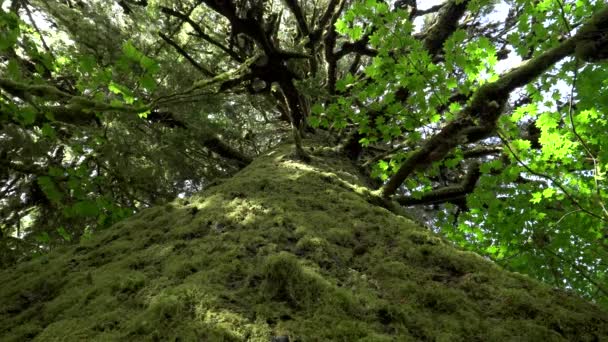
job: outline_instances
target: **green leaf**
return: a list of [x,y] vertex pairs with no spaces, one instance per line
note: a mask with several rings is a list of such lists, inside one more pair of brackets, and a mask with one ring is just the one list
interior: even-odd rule
[[37,236],[36,235],[36,239],[39,243],[46,244],[50,242],[50,237],[48,233],[47,232],[43,232]]
[[122,94],[123,98],[127,104],[131,104],[134,102],[134,98],[132,92],[126,87],[114,82],[112,80],[108,86],[108,89],[113,93],[118,94]]
[[95,217],[98,215],[99,211],[98,207],[94,201],[84,200],[86,201],[81,201],[74,204],[72,208],[72,212],[77,216],[86,217]]
[[47,123],[44,123],[41,129],[42,134],[47,137],[51,139],[55,139],[56,137],[55,130],[52,126]]
[[150,92],[153,92],[156,88],[156,81],[151,75],[147,74],[145,74],[140,78],[139,82],[142,87]]
[[21,32],[19,25],[20,21],[17,15],[13,12],[0,10],[0,51],[4,51],[12,48],[16,44]]
[[541,192],[536,192],[532,194],[532,199],[530,199],[530,202],[537,204],[541,202],[543,195],[543,193]]
[[139,62],[143,55],[142,53],[138,51],[136,47],[133,45],[131,41],[128,41],[123,44],[122,49],[124,56],[131,60]]
[[140,60],[140,65],[146,70],[148,74],[153,75],[157,73],[160,69],[160,65],[154,60],[146,56],[142,56]]
[[66,231],[64,227],[59,227],[57,230],[58,234],[66,241],[71,241],[71,237],[69,233]]
[[386,161],[382,160],[378,162],[378,166],[380,170],[385,171],[387,171],[389,167],[389,165]]
[[336,31],[341,34],[346,35],[348,27],[348,25],[345,20],[339,19],[335,24]]
[[30,107],[25,107],[20,110],[19,113],[21,120],[22,123],[27,126],[32,124],[36,121],[37,112],[34,108]]
[[63,194],[59,191],[54,182],[50,177],[46,176],[38,177],[37,181],[40,187],[48,199],[52,202],[57,204],[61,202],[63,198]]
[[311,108],[311,112],[314,114],[318,115],[324,112],[324,108],[321,104],[317,103],[315,103]]
[[556,192],[557,191],[553,188],[545,188],[542,193],[544,198],[551,198]]
[[92,56],[86,55],[84,56],[80,56],[78,60],[79,65],[82,73],[91,73],[93,72],[96,65],[96,62],[94,57]]

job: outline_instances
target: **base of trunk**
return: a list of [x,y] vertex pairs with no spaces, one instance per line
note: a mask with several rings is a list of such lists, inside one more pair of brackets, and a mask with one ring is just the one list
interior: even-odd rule
[[203,341],[268,341],[272,338],[293,341],[476,341],[520,341],[597,340],[608,339],[608,314],[573,295],[549,288],[522,275],[507,272],[476,254],[460,251],[434,234],[408,220],[367,202],[365,183],[349,160],[317,147],[308,165],[294,158],[291,147],[286,146],[258,159],[231,179],[192,198],[148,209],[77,246],[64,249],[0,272],[0,341],[108,340]]

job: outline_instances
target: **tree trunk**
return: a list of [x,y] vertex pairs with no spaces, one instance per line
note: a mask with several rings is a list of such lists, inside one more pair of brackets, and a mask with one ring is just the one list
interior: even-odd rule
[[256,160],[232,178],[189,199],[147,209],[76,246],[60,250],[0,272],[0,341],[77,341],[105,340],[142,341],[432,341],[546,341],[575,340],[594,341],[608,339],[608,315],[592,304],[518,274],[507,272],[476,254],[460,251],[433,233],[404,218],[374,204],[364,178],[350,160],[317,142],[307,142],[312,160],[307,164],[295,157],[291,146],[281,146]]

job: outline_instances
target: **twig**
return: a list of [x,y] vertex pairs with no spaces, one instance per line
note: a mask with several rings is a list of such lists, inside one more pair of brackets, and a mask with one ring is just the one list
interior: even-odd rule
[[36,23],[27,4],[25,4],[24,7],[28,16],[29,20],[31,21],[32,25],[36,31],[40,36],[40,37],[42,44],[45,49],[54,60],[55,58],[52,51],[46,43],[41,31],[40,30],[36,24]]
[[578,133],[575,126],[573,118],[573,95],[578,75],[579,62],[578,58],[575,58],[575,67],[574,76],[570,90],[568,114],[573,133],[579,142],[580,142],[588,156],[592,160],[594,168],[594,182],[598,198],[597,201],[602,209],[605,218],[608,218],[608,211],[602,199],[601,189],[599,185],[598,176],[599,171],[598,168],[597,158],[594,156],[589,147]]
[[606,218],[596,214],[585,208],[569,193],[561,183],[549,175],[543,174],[533,170],[519,158],[515,152],[514,152],[509,143],[503,135],[498,131],[497,134],[503,143],[511,153],[518,163],[523,167],[529,172],[534,175],[548,180],[557,186],[568,198],[572,203],[582,211],[593,217],[597,218],[603,221],[606,221]]

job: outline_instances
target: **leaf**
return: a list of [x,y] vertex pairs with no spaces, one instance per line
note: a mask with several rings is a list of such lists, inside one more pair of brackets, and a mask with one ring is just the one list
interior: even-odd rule
[[66,241],[71,241],[71,237],[69,233],[66,231],[64,227],[59,227],[57,230],[58,234]]
[[50,241],[50,237],[48,233],[46,232],[44,232],[36,236],[36,241],[40,242],[38,243],[46,244]]
[[85,73],[91,73],[93,72],[96,65],[95,57],[87,55],[85,56],[80,56],[78,60],[78,63],[82,72]]
[[126,87],[114,82],[112,80],[108,86],[108,89],[113,93],[118,94],[122,94],[123,98],[127,104],[131,104],[134,102],[134,98],[132,92]]
[[140,60],[140,65],[146,70],[148,74],[152,75],[157,73],[160,69],[160,67],[158,63],[154,60],[146,56],[142,56]]
[[56,137],[55,130],[52,126],[47,123],[44,123],[41,129],[42,134],[47,137],[51,139],[55,139]]
[[6,11],[0,10],[0,51],[4,51],[9,49],[13,47],[17,42],[17,40],[20,35],[19,19],[17,15],[10,11]]
[[541,192],[536,192],[532,194],[532,199],[530,199],[530,202],[536,204],[540,203],[542,199],[543,195],[543,193]]
[[128,41],[123,44],[122,49],[124,56],[131,60],[139,62],[143,55],[137,49],[132,43],[131,41]]
[[316,115],[323,113],[324,109],[324,108],[321,104],[317,103],[315,103],[311,108],[311,112],[314,114],[318,114]]
[[382,160],[378,162],[378,166],[380,170],[385,171],[387,171],[389,167],[389,165],[386,161]]
[[156,88],[156,81],[151,75],[147,74],[145,74],[140,78],[139,82],[142,87],[150,92],[153,92]]
[[74,204],[72,208],[72,213],[77,216],[86,217],[95,217],[98,215],[99,211],[98,207],[94,201],[84,200],[86,201],[81,201]]
[[31,107],[27,107],[23,108],[18,112],[21,118],[21,122],[25,125],[28,126],[34,123],[36,119],[37,114],[35,109]]
[[52,202],[57,204],[61,202],[63,197],[62,193],[59,191],[54,182],[50,177],[46,176],[38,177],[37,181],[40,187],[48,199]]
[[349,32],[349,36],[354,40],[359,40],[363,34],[363,28],[359,26],[354,26]]
[[522,119],[528,116],[533,117],[537,116],[536,115],[537,107],[535,103],[534,103],[526,105],[522,106],[521,106],[515,109],[515,110],[511,116],[511,120],[514,122],[518,122]]
[[542,193],[544,198],[551,198],[556,192],[557,191],[553,188],[545,188]]
[[348,27],[348,25],[345,20],[341,19],[339,19],[335,24],[336,31],[341,34],[346,35]]

